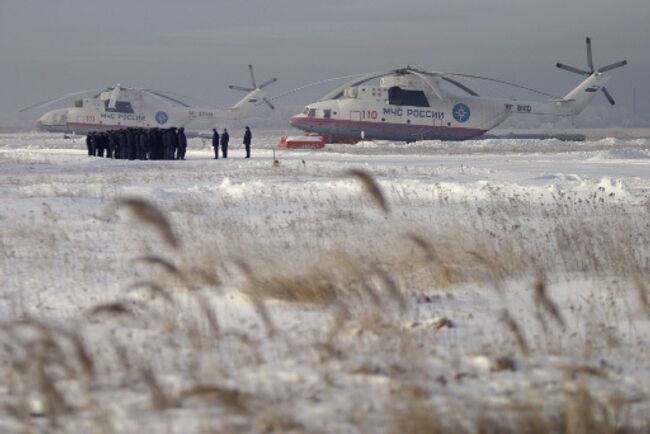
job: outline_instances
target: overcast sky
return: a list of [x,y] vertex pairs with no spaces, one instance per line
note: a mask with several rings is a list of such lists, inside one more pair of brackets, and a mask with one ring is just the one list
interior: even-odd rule
[[[387,69],[409,64],[439,70],[483,74],[518,82],[561,95],[577,84],[580,77],[554,68],[555,61],[586,68],[584,36],[592,36],[596,67],[626,58],[630,65],[613,73],[615,79],[607,86],[620,105],[632,109],[632,92],[636,89],[637,111],[650,111],[650,24],[650,0],[333,0],[323,1],[301,0],[0,0],[0,126],[26,119],[17,115],[18,108],[65,93],[120,83],[125,86],[143,86],[170,90],[219,106],[232,105],[241,95],[226,88],[229,83],[248,85],[247,63],[255,64],[260,80],[274,75],[280,79],[268,92],[273,95],[306,83],[335,76]],[[292,97],[287,103],[306,103],[329,90],[325,87]],[[607,104],[601,94],[597,104]],[[35,119],[39,112],[26,116]]]

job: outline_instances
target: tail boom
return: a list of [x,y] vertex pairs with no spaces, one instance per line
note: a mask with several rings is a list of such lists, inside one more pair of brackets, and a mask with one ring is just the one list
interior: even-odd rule
[[516,101],[506,104],[506,111],[514,113],[560,116],[572,116],[581,113],[594,97],[605,85],[609,81],[610,77],[599,73],[593,73],[568,93],[561,99],[545,101]]

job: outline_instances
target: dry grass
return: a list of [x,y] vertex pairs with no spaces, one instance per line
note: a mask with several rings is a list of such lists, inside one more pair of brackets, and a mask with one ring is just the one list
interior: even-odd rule
[[340,292],[329,278],[323,275],[313,274],[315,275],[291,276],[292,277],[277,276],[271,277],[255,281],[255,286],[245,290],[247,293],[264,298],[268,298],[290,302],[303,303],[310,303],[322,305],[327,305],[333,303],[339,296]]
[[384,213],[389,214],[390,210],[389,206],[384,194],[376,181],[368,172],[358,169],[352,169],[347,171],[347,175],[354,177],[360,181],[364,187],[367,193],[382,210]]
[[129,209],[137,219],[146,224],[151,226],[157,230],[165,242],[177,250],[180,246],[180,242],[176,236],[166,215],[155,206],[146,200],[138,198],[122,198],[117,201],[117,206],[123,206]]
[[[559,214],[540,240],[515,228],[532,213],[521,204],[496,201],[471,224],[459,222],[443,231],[401,231],[391,235],[390,249],[361,255],[333,250],[319,252],[310,267],[280,267],[270,258],[245,259],[183,245],[164,212],[143,199],[122,199],[119,204],[128,208],[139,222],[156,230],[167,249],[168,256],[153,249],[136,262],[150,275],[132,285],[121,299],[100,303],[87,310],[82,322],[68,327],[30,319],[3,324],[0,368],[7,374],[12,399],[4,411],[27,432],[40,426],[36,416],[45,415],[52,430],[69,426],[93,413],[103,415],[87,432],[110,432],[110,400],[101,394],[119,383],[123,391],[138,396],[147,395],[146,410],[162,415],[188,409],[217,411],[220,427],[213,432],[333,432],[342,427],[367,432],[412,433],[562,433],[567,434],[648,432],[650,418],[627,420],[624,412],[648,397],[633,400],[596,398],[591,389],[594,380],[613,396],[616,388],[610,368],[581,363],[568,364],[545,388],[532,389],[527,402],[517,390],[501,396],[508,403],[491,406],[479,396],[464,397],[463,384],[510,375],[535,383],[535,357],[548,355],[543,343],[555,340],[557,355],[571,357],[580,338],[575,325],[581,318],[550,296],[548,277],[577,271],[587,276],[636,276],[620,283],[635,290],[642,310],[650,316],[647,288],[647,242],[632,235],[640,230],[622,219],[586,221],[579,205],[558,198],[557,209],[534,209],[533,218]],[[466,282],[488,292],[503,304],[492,319],[504,332],[486,337],[484,347],[465,349],[463,340],[473,312],[449,316],[440,300],[452,300]],[[216,308],[224,297],[244,293],[251,303],[253,320],[234,325]],[[287,329],[274,315],[278,304],[299,316],[306,305],[326,321]],[[508,310],[513,281],[533,283],[530,313]],[[350,171],[363,185],[370,198],[388,215],[390,206],[375,180],[365,171]],[[99,344],[86,345],[85,329],[104,321],[116,331]],[[474,351],[484,351],[490,363],[486,373],[473,372],[463,360]],[[274,374],[277,367],[284,376],[267,391],[259,377]],[[519,282],[519,292],[530,298],[530,286]],[[34,416],[33,396],[42,404],[41,414]],[[564,394],[556,383],[578,385]],[[542,329],[525,317],[537,313]],[[422,310],[420,299],[434,308]],[[547,320],[562,332],[555,335]],[[367,396],[353,389],[367,387]],[[420,317],[435,311],[436,318]],[[573,332],[579,337],[561,340]],[[517,349],[525,361],[514,358]],[[165,380],[172,375],[179,384]],[[258,268],[266,259],[270,266]]]

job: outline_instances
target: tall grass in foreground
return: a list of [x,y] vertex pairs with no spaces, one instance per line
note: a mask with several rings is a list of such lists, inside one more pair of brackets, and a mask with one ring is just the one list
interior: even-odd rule
[[[648,287],[650,235],[647,219],[613,205],[608,216],[593,216],[599,196],[585,205],[576,198],[558,198],[553,206],[538,206],[494,193],[493,201],[474,218],[442,233],[407,228],[389,234],[392,248],[366,255],[339,251],[308,253],[318,258],[307,267],[294,268],[272,257],[250,258],[213,254],[183,242],[166,213],[144,199],[120,199],[116,206],[128,209],[141,224],[157,232],[163,244],[137,258],[150,277],[130,285],[121,298],[92,307],[79,321],[49,322],[31,317],[2,323],[0,359],[8,393],[2,405],[6,431],[27,432],[275,432],[500,433],[617,433],[650,432],[649,402],[646,390],[633,393],[621,385],[616,366],[592,354],[636,354],[639,342],[647,342],[636,315],[650,315]],[[556,298],[552,288],[568,275],[584,280],[615,279],[596,296],[582,303]],[[381,212],[390,218],[388,200],[375,180],[367,173],[356,170],[346,174],[359,180]],[[232,316],[228,302],[246,300]],[[510,389],[490,397],[494,383]],[[493,333],[477,338],[482,325]],[[530,220],[543,220],[542,229]]]

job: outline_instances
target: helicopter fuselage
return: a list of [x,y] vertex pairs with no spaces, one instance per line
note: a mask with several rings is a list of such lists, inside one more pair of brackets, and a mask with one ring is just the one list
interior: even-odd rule
[[247,90],[247,95],[231,107],[222,109],[183,106],[153,105],[144,101],[143,96],[150,94],[161,96],[161,94],[144,89],[116,88],[105,90],[95,97],[76,101],[74,107],[58,109],[47,112],[35,123],[38,130],[51,132],[84,134],[109,130],[129,128],[155,128],[184,127],[192,121],[202,119],[213,121],[238,119],[247,115],[266,97],[262,88],[276,81],[272,79],[261,85]]
[[464,98],[453,95],[443,95],[435,83],[426,83],[423,79],[411,74],[394,74],[382,77],[378,86],[357,86],[347,87],[334,98],[322,100],[316,103],[308,105],[302,113],[293,117],[290,121],[291,125],[304,131],[342,140],[384,140],[409,141],[438,139],[443,140],[463,140],[479,136],[505,120],[511,114],[505,110],[503,104],[486,99],[472,98]]
[[124,100],[118,102],[115,108],[108,108],[108,98],[88,98],[78,102],[76,107],[53,110],[44,114],[36,123],[37,129],[50,132],[84,134],[91,132],[128,128],[167,128],[172,126],[181,127],[195,119],[204,118],[214,118],[218,115],[214,111],[169,107],[157,110],[152,110],[144,107],[136,101]]
[[355,99],[351,100],[345,99],[323,101],[307,106],[303,112],[290,120],[291,125],[304,131],[343,140],[355,139],[408,141],[425,140],[463,140],[483,135],[487,131],[504,121],[510,114],[502,103],[466,98],[456,98],[443,101],[437,101],[427,105],[394,105],[382,100]]

